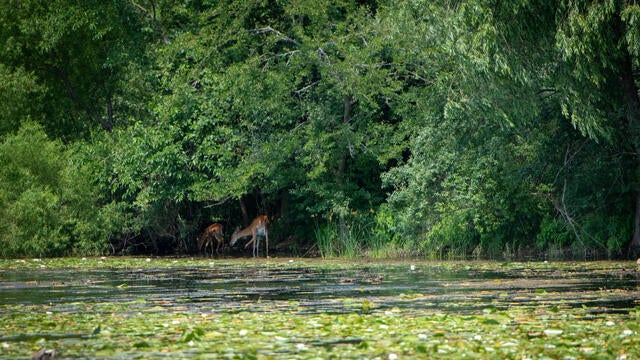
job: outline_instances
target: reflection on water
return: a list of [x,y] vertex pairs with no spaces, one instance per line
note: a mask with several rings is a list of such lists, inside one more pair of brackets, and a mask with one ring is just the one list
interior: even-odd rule
[[[263,263],[249,264],[228,262],[213,266],[168,268],[68,270],[31,269],[27,270],[8,269],[0,270],[0,305],[22,304],[51,305],[62,311],[74,311],[76,307],[64,305],[78,303],[131,302],[139,299],[169,306],[178,305],[190,310],[253,311],[343,312],[352,310],[351,304],[369,301],[375,304],[377,309],[397,308],[421,310],[431,309],[448,312],[470,312],[489,307],[502,308],[539,305],[588,306],[599,312],[627,311],[634,308],[639,297],[637,270],[627,271],[615,264],[594,269],[579,267],[560,268],[552,265],[537,270],[511,266],[501,271],[499,266],[492,267],[468,265],[446,266],[440,263],[422,263],[412,268],[407,264],[347,265],[330,267],[298,266],[274,266]],[[251,306],[257,302],[263,306]],[[264,305],[273,302],[273,307]]]

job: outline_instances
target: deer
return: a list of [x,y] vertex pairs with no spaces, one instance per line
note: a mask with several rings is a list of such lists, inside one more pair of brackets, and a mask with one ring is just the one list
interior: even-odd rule
[[224,248],[223,225],[219,223],[215,223],[208,226],[198,238],[197,243],[198,250],[206,252],[207,247],[211,245],[211,256],[213,257],[214,248],[213,244],[213,240],[216,239],[216,245],[215,250],[217,255],[220,255],[220,250]]
[[245,244],[245,250],[253,243],[253,256],[256,257],[259,253],[259,240],[258,236],[265,238],[266,248],[266,257],[269,257],[268,250],[269,252],[268,235],[269,220],[267,215],[259,215],[253,220],[249,226],[242,230],[236,229],[233,234],[230,241],[230,246],[233,248],[238,240],[245,237],[252,236],[251,240]]

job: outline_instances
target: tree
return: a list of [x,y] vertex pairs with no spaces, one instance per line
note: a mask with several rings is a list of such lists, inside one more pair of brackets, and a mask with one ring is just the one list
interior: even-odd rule
[[[2,130],[16,131],[22,119],[30,118],[43,124],[50,134],[68,141],[87,137],[91,130],[99,127],[109,131],[120,122],[126,122],[135,99],[142,101],[137,91],[143,84],[128,81],[135,63],[141,59],[145,45],[144,33],[140,31],[142,22],[131,4],[125,1],[104,2],[100,1],[77,2],[64,0],[48,1],[19,1],[7,0],[0,5],[0,43],[4,49],[0,56],[0,76],[16,87],[1,93],[16,95],[9,103],[11,112],[5,115],[11,128]],[[29,90],[23,90],[28,84]]]
[[[385,14],[391,24],[387,33],[394,42],[393,61],[405,75],[405,86],[396,107],[410,136],[409,143],[410,156],[406,164],[390,169],[385,176],[386,183],[394,188],[389,200],[397,209],[408,237],[417,240],[409,246],[423,246],[423,251],[434,253],[450,251],[462,256],[477,247],[499,253],[506,244],[525,245],[539,222],[541,200],[531,195],[536,192],[536,179],[527,166],[543,138],[535,124],[539,113],[539,97],[535,94],[543,80],[537,76],[540,64],[549,60],[541,55],[522,57],[524,51],[537,54],[536,49],[550,48],[543,40],[523,31],[529,24],[541,19],[525,17],[521,3],[498,6],[490,2],[466,1],[453,4],[446,2],[424,6],[397,3],[387,8]],[[518,25],[508,26],[507,19]]]
[[[172,174],[182,174],[180,182],[136,185],[139,192],[162,191],[173,200],[230,206],[227,200],[258,193],[269,202],[277,203],[286,196],[294,208],[283,217],[309,225],[313,213],[328,217],[333,213],[349,214],[353,209],[369,209],[384,199],[379,185],[380,159],[390,157],[384,154],[391,145],[381,139],[392,130],[383,112],[386,97],[392,96],[398,86],[388,74],[376,34],[369,32],[365,25],[371,20],[370,8],[349,2],[321,2],[309,7],[305,2],[292,1],[281,6],[266,6],[262,3],[223,2],[208,6],[195,13],[192,26],[185,26],[174,33],[172,42],[164,47],[156,62],[161,89],[154,101],[154,118],[140,124],[134,138],[141,143],[150,143],[141,136],[154,132],[163,145],[142,151],[147,160],[170,149],[178,160]],[[139,172],[149,166],[127,166]],[[131,178],[147,178],[150,174],[139,174]],[[134,159],[135,149],[126,159]],[[160,159],[174,159],[165,155]]]
[[98,190],[89,174],[89,169],[83,166],[77,153],[65,149],[59,140],[50,140],[44,132],[42,126],[32,122],[25,122],[17,132],[7,137],[0,145],[0,236],[0,256],[6,257],[29,256],[60,256],[78,254],[101,254],[107,249],[109,237],[116,232],[108,225],[113,223],[112,214],[106,211],[108,207],[100,208],[95,201]]
[[561,91],[563,112],[583,133],[593,138],[620,144],[620,150],[632,157],[634,165],[629,174],[633,188],[634,230],[629,246],[630,253],[637,255],[640,251],[640,192],[638,175],[640,167],[640,101],[638,93],[638,70],[640,58],[640,6],[632,1],[609,1],[599,2],[577,1],[561,1],[558,9],[557,34],[557,46],[567,72],[559,79],[558,86]]

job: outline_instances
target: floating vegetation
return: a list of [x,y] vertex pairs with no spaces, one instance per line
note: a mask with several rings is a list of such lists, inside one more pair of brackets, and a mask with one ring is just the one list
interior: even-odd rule
[[610,262],[548,263],[439,262],[350,262],[288,259],[220,260],[153,258],[91,258],[87,259],[0,260],[0,358],[29,358],[42,349],[54,349],[59,357],[120,359],[157,357],[176,358],[368,358],[397,359],[421,357],[434,358],[493,358],[516,359],[599,358],[640,359],[640,275],[636,263]]

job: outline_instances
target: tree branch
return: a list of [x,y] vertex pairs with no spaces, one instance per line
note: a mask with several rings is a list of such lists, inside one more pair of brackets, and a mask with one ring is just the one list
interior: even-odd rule
[[301,44],[296,40],[290,37],[285,35],[281,32],[272,28],[271,26],[267,26],[267,27],[250,30],[250,32],[252,32],[259,35],[263,34],[274,33],[278,36],[279,36],[282,41],[288,42],[298,46]]
[[151,12],[147,9],[133,0],[131,1],[133,5],[133,6],[137,8],[148,15],[158,28],[162,37],[164,45],[169,43],[169,41],[165,30],[156,16],[156,10],[155,1],[151,0],[150,1],[152,7],[152,11]]

